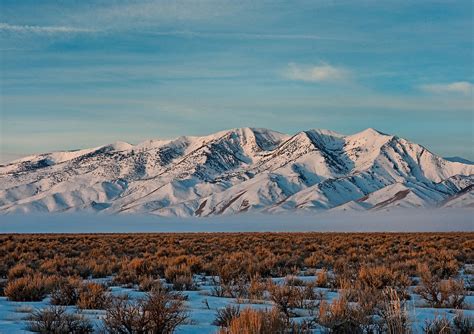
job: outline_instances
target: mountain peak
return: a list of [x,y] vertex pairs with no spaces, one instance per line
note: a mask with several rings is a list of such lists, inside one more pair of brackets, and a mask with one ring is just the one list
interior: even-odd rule
[[378,130],[370,127],[366,129],[359,132],[353,135],[368,136],[391,136]]
[[128,150],[133,148],[134,146],[126,142],[121,141],[117,141],[113,143],[102,147],[102,148],[107,150],[110,151],[123,151]]
[[[205,136],[186,136],[168,140],[153,140],[134,145],[123,142],[82,150],[37,154],[0,167],[0,212],[34,212],[99,211],[113,213],[147,213],[168,216],[200,216],[246,212],[277,212],[299,210],[318,211],[345,205],[368,210],[377,203],[391,205],[436,205],[474,183],[474,165],[444,160],[418,145],[383,133],[371,127],[348,137],[326,129],[316,129],[300,132],[292,136],[268,129],[245,127],[227,130]],[[471,197],[467,196],[463,203],[469,205]],[[373,200],[358,200],[369,195]]]

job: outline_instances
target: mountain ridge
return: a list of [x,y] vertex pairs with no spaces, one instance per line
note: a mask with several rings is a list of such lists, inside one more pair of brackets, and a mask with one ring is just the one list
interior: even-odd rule
[[64,212],[87,211],[110,213],[146,213],[167,216],[208,216],[246,212],[258,212],[273,213],[302,211],[317,212],[328,210],[377,210],[395,207],[437,207],[447,203],[453,206],[472,207],[472,186],[467,193],[457,194],[474,183],[474,166],[441,158],[422,146],[372,128],[350,135],[344,135],[326,129],[313,129],[290,135],[263,128],[235,128],[204,136],[183,136],[168,140],[148,140],[135,145],[122,142],[86,149],[38,154],[22,158],[0,166],[0,212]]

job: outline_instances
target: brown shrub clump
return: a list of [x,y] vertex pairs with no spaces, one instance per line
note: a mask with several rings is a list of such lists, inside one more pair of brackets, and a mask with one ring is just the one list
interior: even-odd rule
[[27,276],[16,279],[8,282],[4,290],[4,294],[12,301],[39,301],[43,300],[57,282],[58,278],[54,277],[45,277],[41,275],[36,275],[32,276]]
[[77,301],[77,307],[81,309],[105,309],[110,301],[110,297],[107,291],[107,288],[100,284],[94,283],[87,283],[82,285],[80,289]]
[[82,282],[78,279],[69,277],[58,282],[51,292],[51,305],[60,305],[65,306],[74,305],[78,302],[80,290]]
[[192,272],[190,267],[186,265],[181,264],[181,265],[170,266],[166,268],[164,274],[167,282],[173,284],[173,289],[180,291],[187,290],[194,290],[195,288],[193,281]]
[[139,282],[139,289],[140,291],[149,292],[155,290],[161,289],[164,287],[159,279],[154,279],[153,277],[149,276],[141,276]]
[[425,264],[419,266],[419,272],[421,279],[421,284],[416,288],[416,292],[424,299],[427,301],[430,306],[439,308],[442,307],[454,308],[458,309],[463,307],[465,297],[466,293],[463,280],[458,280],[451,278],[446,280],[432,274],[427,265]]
[[422,331],[426,334],[472,334],[474,330],[474,320],[471,318],[465,317],[462,312],[458,312],[452,320],[450,320],[445,316],[441,317],[437,316],[434,319],[425,321],[425,324]]
[[363,333],[367,326],[372,325],[370,317],[370,314],[366,314],[356,305],[351,305],[345,297],[341,296],[340,298],[335,300],[330,304],[325,301],[320,302],[319,314],[317,321],[320,325],[324,327],[332,333]]
[[86,334],[93,333],[93,326],[90,321],[80,315],[67,313],[65,308],[56,306],[52,306],[42,310],[35,310],[28,318],[28,324],[27,329],[32,332],[46,334]]
[[213,325],[219,326],[224,328],[229,327],[233,319],[239,317],[240,313],[240,308],[238,305],[236,306],[230,304],[222,308],[217,310],[216,317],[214,321],[213,320]]
[[271,311],[261,310],[255,310],[247,308],[247,309],[242,310],[238,316],[232,319],[229,326],[221,329],[219,333],[222,334],[282,334],[286,333],[301,334],[310,333],[309,329],[304,324],[300,325],[288,321],[285,316],[280,313],[277,309],[272,309]]
[[103,320],[105,330],[110,333],[127,333],[131,334],[140,333],[152,333],[169,334],[173,333],[176,327],[185,322],[187,318],[182,295],[175,292],[170,292],[163,289],[155,290],[148,294],[146,298],[134,302],[124,298],[114,298],[106,311],[105,317]]
[[8,280],[12,281],[13,280],[23,277],[28,276],[32,276],[33,274],[33,270],[24,263],[20,263],[10,268],[8,272]]
[[329,278],[328,277],[328,273],[327,269],[323,268],[317,275],[316,282],[316,286],[319,287],[324,288],[328,287]]
[[301,298],[300,291],[298,287],[292,286],[287,284],[281,285],[271,283],[268,287],[268,290],[270,294],[270,298],[275,304],[278,310],[288,318],[290,318],[292,314],[291,311],[294,308],[298,307],[298,302]]
[[125,259],[122,260],[120,269],[114,279],[115,282],[121,284],[139,284],[140,278],[146,276],[150,276],[153,272],[150,261],[146,261],[145,259],[141,258],[135,258],[131,260]]
[[382,290],[387,287],[392,288],[396,290],[398,295],[402,298],[406,298],[409,296],[407,290],[411,283],[411,281],[407,275],[403,273],[384,266],[377,266],[373,267],[367,266],[362,266],[359,271],[358,276],[358,282],[361,289],[366,288],[378,290]]

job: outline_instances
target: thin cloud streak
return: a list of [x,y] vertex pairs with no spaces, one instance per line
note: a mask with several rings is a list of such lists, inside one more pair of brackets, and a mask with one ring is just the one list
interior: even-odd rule
[[317,35],[309,34],[276,34],[254,33],[231,32],[225,33],[213,33],[209,32],[189,31],[152,31],[154,32],[147,32],[154,35],[171,36],[178,36],[192,38],[194,37],[199,38],[223,38],[246,39],[262,39],[273,40],[271,39],[280,40],[345,40],[338,38],[321,36]]
[[48,34],[81,33],[85,33],[96,32],[97,30],[92,29],[72,27],[62,26],[43,26],[21,25],[13,25],[6,23],[0,23],[0,32],[26,33],[41,34]]
[[[187,38],[218,38],[241,39],[272,40],[346,40],[340,38],[332,37],[328,37],[310,34],[277,34],[255,33],[231,32],[225,32],[221,33],[179,30],[175,31],[143,31],[143,33],[160,36],[173,36]],[[115,29],[97,29],[83,28],[64,26],[48,26],[26,25],[14,25],[6,23],[0,23],[0,32],[21,33],[46,34],[77,33],[91,33],[101,31],[112,31]],[[125,29],[117,29],[121,31]]]
[[436,94],[456,93],[460,93],[466,95],[471,95],[474,89],[474,84],[466,81],[461,81],[459,82],[455,82],[443,84],[431,84],[421,85],[419,88],[423,91]]

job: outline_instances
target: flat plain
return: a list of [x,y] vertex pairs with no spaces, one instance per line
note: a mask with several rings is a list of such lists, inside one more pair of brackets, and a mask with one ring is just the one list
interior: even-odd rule
[[[0,304],[0,333],[36,331],[52,316],[63,322],[80,321],[84,333],[104,331],[113,333],[118,327],[116,314],[148,314],[145,310],[158,300],[162,301],[160,312],[171,312],[175,321],[162,333],[239,333],[258,323],[260,333],[282,332],[309,333],[390,332],[394,327],[403,332],[429,333],[438,326],[451,326],[453,334],[457,330],[472,330],[473,302],[474,233],[174,233],[150,234],[0,234],[0,274],[2,281]],[[130,318],[138,325],[153,320]]]

